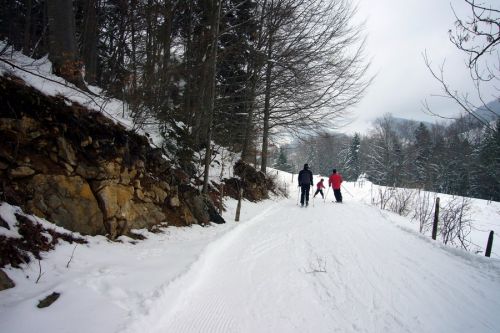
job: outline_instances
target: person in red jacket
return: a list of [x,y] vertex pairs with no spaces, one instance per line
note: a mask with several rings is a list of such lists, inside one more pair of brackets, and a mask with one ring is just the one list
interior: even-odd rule
[[324,197],[323,190],[325,187],[323,183],[324,179],[322,178],[317,184],[317,189],[313,197],[314,198],[319,192],[321,195],[323,199]]
[[343,180],[341,175],[339,173],[338,174],[336,169],[333,169],[332,173],[329,178],[329,187],[332,187],[333,189],[336,201],[340,203],[342,202],[342,196],[340,188],[341,188],[341,184]]

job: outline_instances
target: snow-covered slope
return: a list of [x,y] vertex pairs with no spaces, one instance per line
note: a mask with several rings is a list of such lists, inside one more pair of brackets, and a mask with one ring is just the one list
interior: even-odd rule
[[[130,239],[122,238],[123,243],[112,243],[103,238],[87,238],[90,244],[77,246],[70,264],[66,267],[75,245],[59,246],[56,251],[45,254],[41,266],[43,274],[39,282],[35,284],[39,271],[38,263],[34,262],[23,270],[6,269],[18,286],[0,293],[0,332],[315,332],[498,332],[500,325],[500,260],[481,256],[445,246],[415,232],[408,219],[369,205],[365,202],[368,189],[347,184],[346,188],[355,198],[344,192],[345,203],[338,204],[317,199],[307,208],[297,206],[296,184],[290,183],[291,176],[283,173],[282,178],[290,192],[290,198],[270,200],[259,204],[243,203],[241,222],[203,228],[198,226],[184,229],[168,228],[164,234],[143,233],[149,239],[133,244]],[[37,302],[54,291],[60,292],[62,297],[46,309],[36,309]],[[235,201],[227,201],[226,221],[233,221]],[[500,211],[499,203],[492,203],[488,206]]]

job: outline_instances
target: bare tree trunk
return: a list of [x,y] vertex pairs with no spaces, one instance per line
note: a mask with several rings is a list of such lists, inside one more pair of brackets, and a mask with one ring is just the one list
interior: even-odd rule
[[211,88],[210,86],[207,114],[207,124],[206,149],[205,159],[203,189],[202,191],[205,195],[208,191],[208,184],[211,156],[212,123],[214,111],[215,103],[216,77],[217,51],[219,28],[221,5],[222,0],[213,0],[213,5],[216,11],[216,14],[211,26],[212,36],[212,42],[210,70]]
[[254,72],[251,79],[251,85],[249,89],[250,90],[246,98],[245,106],[247,114],[247,120],[245,126],[245,135],[242,149],[241,158],[243,161],[247,161],[249,157],[249,152],[252,139],[252,134],[254,126],[253,122],[254,114],[254,108],[253,101],[255,97],[256,83],[256,78],[254,78],[258,73]]
[[263,130],[262,144],[261,159],[261,166],[260,168],[261,172],[266,173],[268,152],[269,129],[270,109],[271,90],[272,76],[273,64],[272,60],[273,44],[273,34],[272,27],[270,27],[269,32],[267,50],[266,78],[265,87],[264,109]]
[[49,26],[49,58],[53,64],[53,72],[80,87],[86,89],[81,75],[80,66],[78,58],[75,35],[75,19],[73,9],[73,4],[72,0],[52,0],[46,2]]
[[172,30],[173,10],[173,6],[171,1],[167,1],[164,5],[164,17],[163,42],[163,49],[162,80],[162,86],[164,97],[168,97],[168,88],[170,77],[169,69],[170,57],[170,51],[172,39]]
[[[248,114],[247,119],[245,131],[245,136],[242,149],[241,159],[245,161],[249,160],[250,154],[250,150],[252,142],[252,136],[254,125],[254,102],[256,97],[256,93],[258,78],[261,68],[261,66],[256,58],[257,56],[257,52],[255,52],[250,67],[253,73],[250,77],[250,85],[249,92],[246,98],[245,106],[247,114]],[[262,43],[262,32],[264,24],[265,13],[266,13],[267,0],[264,0],[262,7],[261,15],[260,20],[260,25],[258,35],[258,39],[254,50],[257,51],[259,50]]]
[[[131,27],[131,47],[132,51],[131,56],[131,63],[132,71],[131,86],[132,94],[135,95],[137,91],[137,60],[136,56],[137,52],[136,27],[136,23],[134,19],[132,19],[130,23]],[[133,18],[136,7],[137,3],[136,1],[131,1],[130,6],[130,13]],[[135,108],[136,103],[135,98],[132,104]],[[129,103],[130,105],[130,100]]]
[[96,84],[97,64],[97,42],[98,38],[97,5],[97,0],[86,0],[83,5],[84,21],[83,31],[82,52],[83,60],[85,67],[85,79],[88,84]]
[[27,7],[26,12],[26,18],[24,30],[24,42],[23,53],[29,56],[30,55],[31,43],[31,20],[32,4],[32,0],[27,0],[26,7]]

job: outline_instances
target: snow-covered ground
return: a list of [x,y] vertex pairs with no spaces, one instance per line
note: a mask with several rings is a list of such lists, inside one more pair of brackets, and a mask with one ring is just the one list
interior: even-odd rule
[[[500,322],[500,261],[446,246],[417,233],[408,219],[367,204],[367,188],[346,184],[343,204],[332,203],[331,191],[326,201],[316,198],[307,209],[297,206],[297,191],[290,174],[280,173],[281,181],[286,182],[290,198],[277,198],[257,204],[243,202],[241,223],[233,222],[236,202],[227,200],[226,224],[207,227],[167,228],[164,233],[156,234],[141,231],[149,239],[137,242],[121,237],[122,243],[113,243],[102,237],[87,237],[89,243],[85,245],[61,245],[54,251],[45,254],[41,264],[42,275],[38,283],[39,268],[36,260],[22,270],[9,268],[5,270],[17,284],[15,288],[0,292],[0,332],[230,332],[499,332]],[[492,208],[484,217],[496,211],[485,224],[499,223],[500,203],[490,203],[479,209]],[[38,301],[55,291],[62,294],[49,308],[37,309]],[[11,220],[12,207],[4,205],[0,211],[5,219]],[[493,249],[498,259],[498,245]]]

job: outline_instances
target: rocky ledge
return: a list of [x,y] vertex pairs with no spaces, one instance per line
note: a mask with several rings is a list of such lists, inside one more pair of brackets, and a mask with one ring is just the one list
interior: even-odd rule
[[160,149],[151,148],[146,138],[124,128],[98,112],[89,110],[60,96],[50,97],[27,85],[16,77],[0,77],[0,199],[21,207],[25,211],[47,219],[69,230],[91,235],[104,234],[113,239],[136,228],[150,228],[168,220],[168,225],[185,226],[210,222],[223,223],[222,217],[218,215],[211,201],[200,194],[198,190],[189,185],[189,178],[182,170],[176,169],[163,157]]

